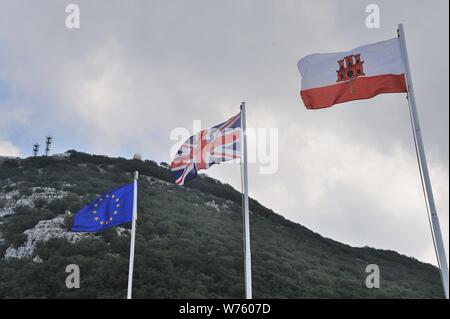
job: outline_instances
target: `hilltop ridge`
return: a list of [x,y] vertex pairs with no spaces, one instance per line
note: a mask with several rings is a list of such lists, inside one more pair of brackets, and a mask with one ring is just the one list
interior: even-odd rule
[[[97,234],[74,234],[69,231],[73,214],[99,194],[119,185],[130,181],[135,170],[140,171],[134,293],[136,298],[240,298],[244,296],[243,273],[241,194],[230,186],[203,175],[191,181],[184,187],[176,186],[166,164],[154,162],[85,154],[71,150],[69,156],[47,157],[34,157],[23,159],[9,158],[0,163],[0,298],[16,297],[75,298],[123,298],[126,294],[129,241],[128,224]],[[354,248],[321,236],[299,224],[290,221],[250,199],[253,270],[253,289],[255,298],[443,298],[438,268],[392,251],[379,250],[372,248]],[[81,289],[68,290],[65,286],[65,265],[77,263],[81,270]],[[366,268],[367,264],[377,264],[381,270],[381,289],[365,288]]]

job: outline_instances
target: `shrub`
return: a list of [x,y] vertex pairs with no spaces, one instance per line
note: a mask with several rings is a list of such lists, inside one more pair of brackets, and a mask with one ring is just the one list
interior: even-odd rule
[[28,197],[32,195],[32,193],[33,193],[31,188],[27,187],[23,187],[19,190],[19,194],[22,196],[26,196]]
[[4,208],[6,204],[6,200],[2,198],[0,200],[0,209]]
[[76,214],[68,214],[64,216],[64,229],[68,231],[70,231],[73,224],[74,219],[75,215]]
[[3,187],[3,191],[4,193],[8,193],[14,190],[15,188],[11,185],[7,185]]
[[17,160],[5,160],[2,165],[5,168],[18,168],[19,166],[19,161]]
[[34,201],[34,206],[39,209],[42,208],[46,205],[47,201],[45,199],[41,198],[36,198]]

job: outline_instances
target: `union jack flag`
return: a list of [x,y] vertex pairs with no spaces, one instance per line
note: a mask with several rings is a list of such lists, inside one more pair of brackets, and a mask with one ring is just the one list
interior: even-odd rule
[[240,158],[241,113],[239,113],[223,123],[200,132],[192,136],[181,146],[171,164],[171,170],[176,179],[175,183],[179,185],[184,185],[185,181],[195,178],[198,170],[207,169],[213,165],[218,164],[222,162]]

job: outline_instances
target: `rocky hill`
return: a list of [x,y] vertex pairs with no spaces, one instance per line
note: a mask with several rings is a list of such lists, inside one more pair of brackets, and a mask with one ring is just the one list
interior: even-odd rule
[[[140,177],[134,287],[134,298],[242,298],[244,294],[241,195],[231,187],[205,176],[197,177],[185,187],[176,187],[166,165],[153,162],[91,155],[69,150],[69,156],[5,159],[0,164],[0,298],[121,298],[126,297],[129,244],[129,226],[125,225],[102,233],[86,234],[69,232],[74,213],[101,193],[132,180],[132,172],[139,169]],[[443,298],[439,274],[435,267],[397,253],[369,248],[354,248],[323,237],[298,224],[289,221],[251,199],[251,216],[254,298]],[[81,286],[78,290],[65,288],[66,268],[70,264],[79,264],[81,275]],[[377,264],[381,270],[381,289],[368,289],[365,285],[367,264]]]

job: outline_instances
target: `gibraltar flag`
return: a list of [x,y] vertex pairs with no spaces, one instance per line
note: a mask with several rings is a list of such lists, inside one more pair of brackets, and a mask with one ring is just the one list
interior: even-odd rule
[[301,96],[306,107],[310,109],[317,109],[329,107],[339,103],[362,99],[368,99],[383,93],[397,93],[408,92],[404,72],[404,65],[401,56],[399,38],[388,40],[359,47],[348,52],[325,54],[315,54],[304,57],[298,63],[298,68],[302,77],[302,83]]

